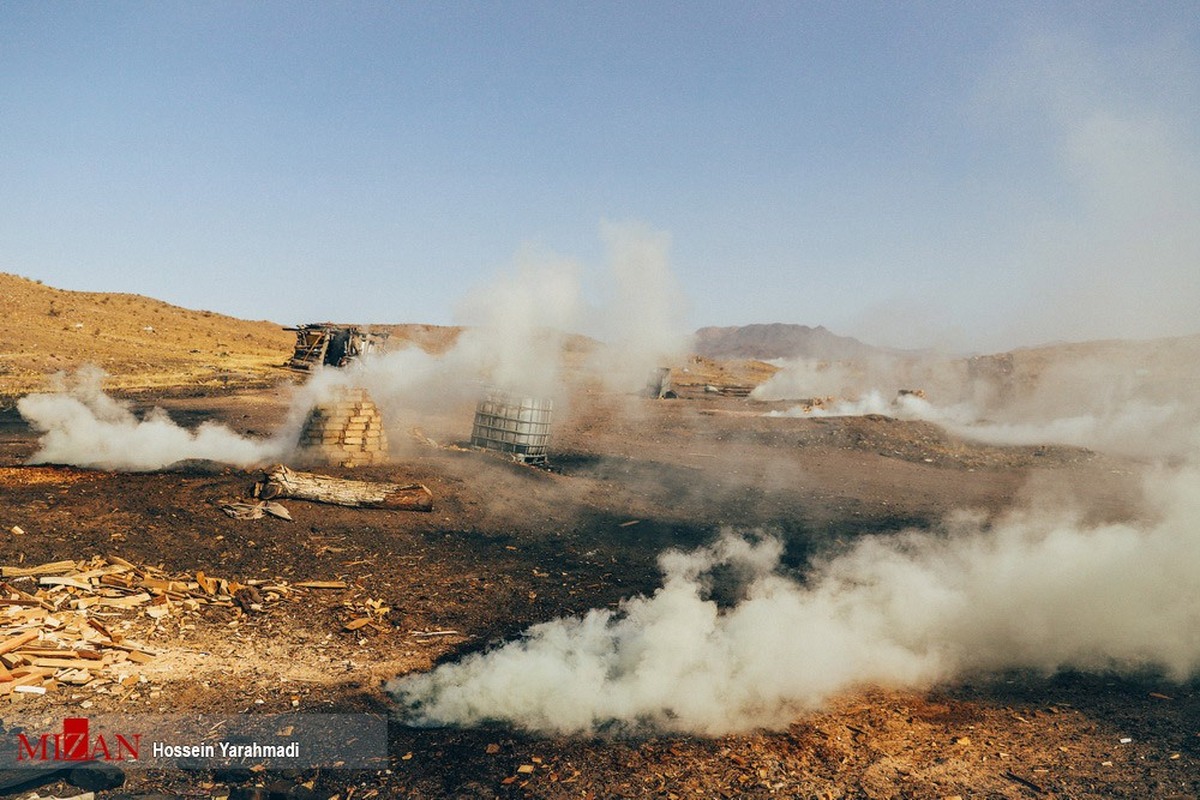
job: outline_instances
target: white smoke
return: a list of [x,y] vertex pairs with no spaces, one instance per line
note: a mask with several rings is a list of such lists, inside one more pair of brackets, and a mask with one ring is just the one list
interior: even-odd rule
[[[1193,400],[1200,381],[1200,336],[1144,342],[1102,342],[1024,350],[976,360],[941,358],[878,358],[861,364],[799,360],[782,362],[780,371],[755,390],[755,400],[806,399],[790,408],[768,412],[772,416],[852,416],[876,414],[935,423],[962,438],[998,445],[1071,445],[1120,455],[1154,458],[1187,456],[1200,446],[1200,409]],[[906,389],[925,388],[927,397],[900,391]]]
[[654,231],[641,224],[605,222],[601,232],[607,246],[609,295],[594,313],[590,327],[608,346],[595,352],[588,367],[606,386],[619,391],[641,390],[655,369],[667,366],[685,355],[691,338],[684,321],[685,303],[682,290],[672,272],[669,259],[670,237],[664,232]]
[[921,413],[922,406],[908,404],[905,397],[891,399],[887,398],[879,390],[872,390],[853,400],[844,399],[828,402],[798,405],[783,411],[776,410],[768,412],[764,416],[779,417],[833,417],[862,416],[871,414],[891,416],[906,419],[926,419]]
[[174,423],[163,409],[156,408],[139,418],[127,404],[114,399],[102,391],[103,371],[94,367],[85,367],[70,375],[60,374],[53,381],[55,391],[28,395],[17,402],[18,411],[40,433],[39,448],[30,463],[51,463],[133,471],[158,469],[183,459],[209,459],[240,466],[251,466],[277,460],[294,447],[296,428],[287,428],[271,439],[261,440],[241,436],[224,426],[208,421],[191,431]]
[[[664,584],[653,596],[628,599],[615,611],[603,609],[534,626],[519,640],[426,673],[401,677],[388,684],[404,720],[413,725],[472,725],[497,721],[540,732],[583,733],[612,728],[640,728],[714,735],[784,725],[836,693],[863,684],[923,687],[974,671],[1012,668],[1108,670],[1158,669],[1181,681],[1200,670],[1200,595],[1191,589],[1200,563],[1200,470],[1155,475],[1147,492],[1160,514],[1139,524],[1082,525],[1078,517],[1018,511],[989,524],[979,517],[956,515],[940,529],[861,539],[850,551],[815,565],[801,581],[779,570],[780,542],[725,535],[715,545],[690,553],[670,552],[661,556]],[[744,577],[741,601],[723,609],[709,595],[715,567],[730,565]]]
[[892,394],[901,386],[907,386],[912,378],[900,377],[912,371],[903,368],[899,362],[881,358],[875,361],[862,364],[857,363],[798,358],[776,360],[771,363],[781,368],[767,380],[755,388],[750,395],[752,399],[768,402],[804,398],[843,398],[857,395],[867,390],[880,391],[890,389]]
[[[603,223],[601,232],[607,246],[606,262],[595,268],[537,247],[523,247],[511,268],[472,290],[458,306],[458,320],[468,326],[448,352],[434,355],[412,346],[364,358],[348,370],[326,370],[312,381],[317,398],[334,385],[352,385],[365,387],[378,404],[392,410],[443,406],[477,397],[481,384],[491,384],[515,394],[566,399],[567,366],[572,366],[611,389],[624,391],[643,387],[652,369],[680,355],[686,344],[682,318],[683,296],[670,270],[668,255],[669,235],[636,223]],[[603,338],[590,355],[567,364],[570,335],[584,329]],[[584,289],[588,274],[598,276],[611,290],[593,303]]]
[[548,396],[559,390],[563,343],[582,315],[581,266],[573,261],[528,247],[519,254],[515,270],[500,275],[491,283],[474,289],[459,306],[459,318],[470,326],[460,337],[444,362],[458,369],[464,369],[509,392]]
[[1109,409],[1063,416],[1030,417],[1004,421],[988,419],[969,402],[940,407],[919,396],[902,394],[888,399],[880,390],[871,390],[854,399],[844,399],[822,404],[800,404],[783,411],[773,410],[764,415],[775,417],[842,417],[875,414],[934,423],[960,438],[993,445],[1067,445],[1123,455],[1153,457],[1171,456],[1193,451],[1200,445],[1200,430],[1195,413],[1179,403],[1157,404],[1134,400]]

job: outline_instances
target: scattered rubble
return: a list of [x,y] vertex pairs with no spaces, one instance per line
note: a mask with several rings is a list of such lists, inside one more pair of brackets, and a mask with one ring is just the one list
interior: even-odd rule
[[732,397],[749,397],[757,385],[749,384],[705,384],[702,390],[706,393]]

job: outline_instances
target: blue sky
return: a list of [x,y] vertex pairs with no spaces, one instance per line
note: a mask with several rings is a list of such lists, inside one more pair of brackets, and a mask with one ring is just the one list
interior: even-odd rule
[[788,322],[821,325],[883,345],[999,348],[1053,340],[1200,333],[1200,14],[1195,3],[728,2],[492,3],[11,2],[0,5],[0,268],[64,288],[136,292],[191,307],[277,321],[452,322],[462,296],[510,266],[528,244],[603,271],[605,221],[635,221],[670,235],[670,260],[692,325]]

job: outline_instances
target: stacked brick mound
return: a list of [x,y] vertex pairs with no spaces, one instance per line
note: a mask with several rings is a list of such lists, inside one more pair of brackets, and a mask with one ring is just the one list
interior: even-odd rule
[[332,400],[319,404],[310,412],[300,436],[298,457],[301,462],[349,467],[383,463],[386,459],[388,445],[381,414],[365,390],[360,388],[340,388]]

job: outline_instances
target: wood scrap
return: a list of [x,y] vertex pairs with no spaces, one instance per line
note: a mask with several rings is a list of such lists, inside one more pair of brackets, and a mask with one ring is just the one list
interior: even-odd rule
[[267,515],[288,521],[293,521],[290,513],[282,504],[272,501],[261,500],[255,503],[239,502],[223,503],[220,509],[230,517],[241,520],[251,520],[260,519]]
[[61,574],[75,569],[75,561],[64,560],[31,567],[5,566],[0,567],[0,577],[6,578]]
[[[243,609],[260,613],[287,597],[295,597],[307,590],[278,579],[240,582],[205,575],[201,570],[191,574],[170,574],[159,568],[135,565],[116,556],[95,557],[88,561],[61,561],[29,567],[0,567],[6,577],[37,580],[35,595],[0,580],[0,697],[13,693],[41,694],[61,684],[81,686],[124,678],[129,668],[148,664],[163,651],[116,633],[92,615],[98,609],[106,609],[105,616],[141,616],[154,622],[208,606],[232,608],[238,600]],[[347,588],[343,581],[310,581],[309,588]]]
[[399,484],[350,480],[292,470],[282,465],[278,465],[266,473],[264,480],[255,486],[255,497],[266,500],[284,497],[350,507],[421,511],[432,511],[432,492],[422,484]]
[[36,631],[28,631],[8,639],[0,643],[0,654],[14,651],[26,644],[39,638],[40,632]]
[[458,452],[473,452],[470,448],[466,448],[453,444],[442,444],[431,438],[418,426],[413,426],[409,432],[410,436],[421,445],[433,449],[437,449]]

